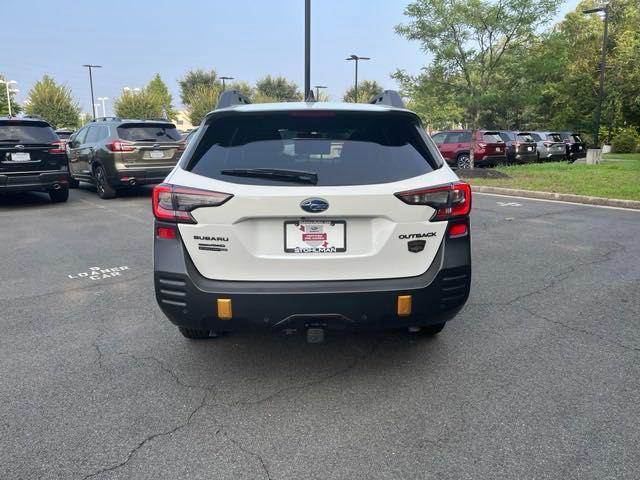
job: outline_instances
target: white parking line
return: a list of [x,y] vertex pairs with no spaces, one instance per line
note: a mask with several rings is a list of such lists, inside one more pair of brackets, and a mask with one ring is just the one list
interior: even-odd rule
[[608,209],[619,210],[630,212],[640,213],[640,210],[621,207],[598,205],[587,204],[583,203],[544,199],[525,197],[508,195],[498,194],[479,192],[473,192],[473,195],[481,195],[499,197],[513,198],[521,200],[544,202],[566,204],[588,207]]

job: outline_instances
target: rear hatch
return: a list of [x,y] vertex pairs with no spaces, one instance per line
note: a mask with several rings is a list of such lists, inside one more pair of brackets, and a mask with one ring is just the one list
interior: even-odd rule
[[506,156],[506,146],[498,131],[488,131],[482,133],[482,140],[476,143],[477,150],[475,156]]
[[[433,206],[410,204],[419,194],[397,195],[403,192],[450,184],[458,178],[439,162],[436,147],[422,130],[415,115],[403,112],[302,111],[258,113],[222,112],[211,117],[182,168],[175,170],[168,180],[172,185],[187,185],[210,192],[218,206],[202,206],[191,213],[196,223],[179,225],[180,236],[194,265],[203,276],[210,279],[249,281],[347,280],[410,277],[425,273],[440,247],[448,221],[430,221],[436,211]],[[191,201],[199,197],[187,195]]]
[[27,174],[45,171],[60,170],[67,167],[67,159],[64,148],[54,131],[48,123],[30,120],[10,119],[12,120],[0,120],[0,174]]
[[176,164],[184,150],[184,142],[181,135],[173,124],[165,122],[154,123],[150,122],[131,122],[122,124],[117,127],[118,138],[121,140],[118,151],[122,152],[123,163],[128,167],[140,168],[155,167],[171,167]]
[[566,149],[564,141],[559,133],[550,133],[546,135],[546,139],[544,142],[545,147],[548,149],[549,153],[556,156],[560,156],[566,154]]
[[535,156],[537,152],[537,145],[535,141],[529,132],[517,132],[516,137],[514,145],[516,153],[520,154],[524,156]]
[[585,144],[580,135],[576,133],[569,134],[570,148],[572,153],[581,154],[586,152],[586,148]]

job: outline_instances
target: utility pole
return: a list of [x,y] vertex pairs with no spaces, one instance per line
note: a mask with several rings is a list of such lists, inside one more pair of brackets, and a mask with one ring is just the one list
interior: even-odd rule
[[312,95],[310,77],[310,39],[311,17],[311,0],[305,0],[305,62],[304,95],[304,99],[307,100]]
[[354,88],[355,98],[354,102],[357,103],[358,101],[358,62],[361,60],[371,60],[369,59],[371,58],[367,57],[360,56],[353,54],[349,57],[345,59],[348,61],[355,61],[355,75]]
[[95,103],[93,86],[92,73],[92,69],[95,68],[102,68],[102,66],[98,65],[89,64],[85,64],[82,66],[88,68],[89,72],[90,85],[91,93],[91,99],[93,118],[94,119],[96,118],[96,114]]
[[604,30],[600,65],[600,69],[599,92],[595,118],[595,127],[594,136],[595,148],[599,148],[599,137],[602,106],[605,92],[604,88],[606,61],[606,52],[608,41],[608,18],[609,4],[606,5],[586,10],[583,11],[583,14],[588,14],[602,12],[604,13]]

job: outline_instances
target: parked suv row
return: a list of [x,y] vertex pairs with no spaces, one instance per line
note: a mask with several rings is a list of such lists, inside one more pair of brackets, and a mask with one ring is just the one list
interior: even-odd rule
[[67,159],[63,142],[59,138],[48,123],[38,118],[32,117],[19,118],[11,117],[0,117],[0,193],[9,192],[38,191],[48,192],[52,202],[65,202],[68,198],[69,177]]
[[107,117],[94,120],[72,135],[67,146],[72,187],[77,187],[80,180],[95,184],[98,195],[103,199],[114,198],[119,190],[139,185],[160,183],[174,167],[185,148],[185,143],[174,124],[165,120],[135,120]]
[[543,132],[491,130],[481,130],[476,131],[466,130],[453,130],[437,132],[432,137],[442,155],[449,165],[458,168],[469,168],[471,164],[471,155],[473,151],[474,165],[480,167],[489,167],[501,164],[521,164],[549,160],[565,160],[573,161],[586,155],[586,145],[577,133],[565,132]]

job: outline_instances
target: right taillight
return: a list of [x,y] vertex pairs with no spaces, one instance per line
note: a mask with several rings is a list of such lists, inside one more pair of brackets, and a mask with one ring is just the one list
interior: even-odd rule
[[135,147],[128,142],[123,141],[119,140],[115,140],[106,144],[106,148],[113,152],[130,152],[135,151]]
[[156,219],[169,222],[188,223],[197,223],[190,213],[200,207],[209,207],[221,205],[234,196],[230,194],[182,187],[169,184],[158,184],[153,191],[153,212]]
[[469,215],[471,207],[471,188],[469,184],[464,182],[459,182],[444,186],[413,190],[394,194],[404,202],[410,205],[427,205],[436,210],[430,221],[435,221],[446,220]]

